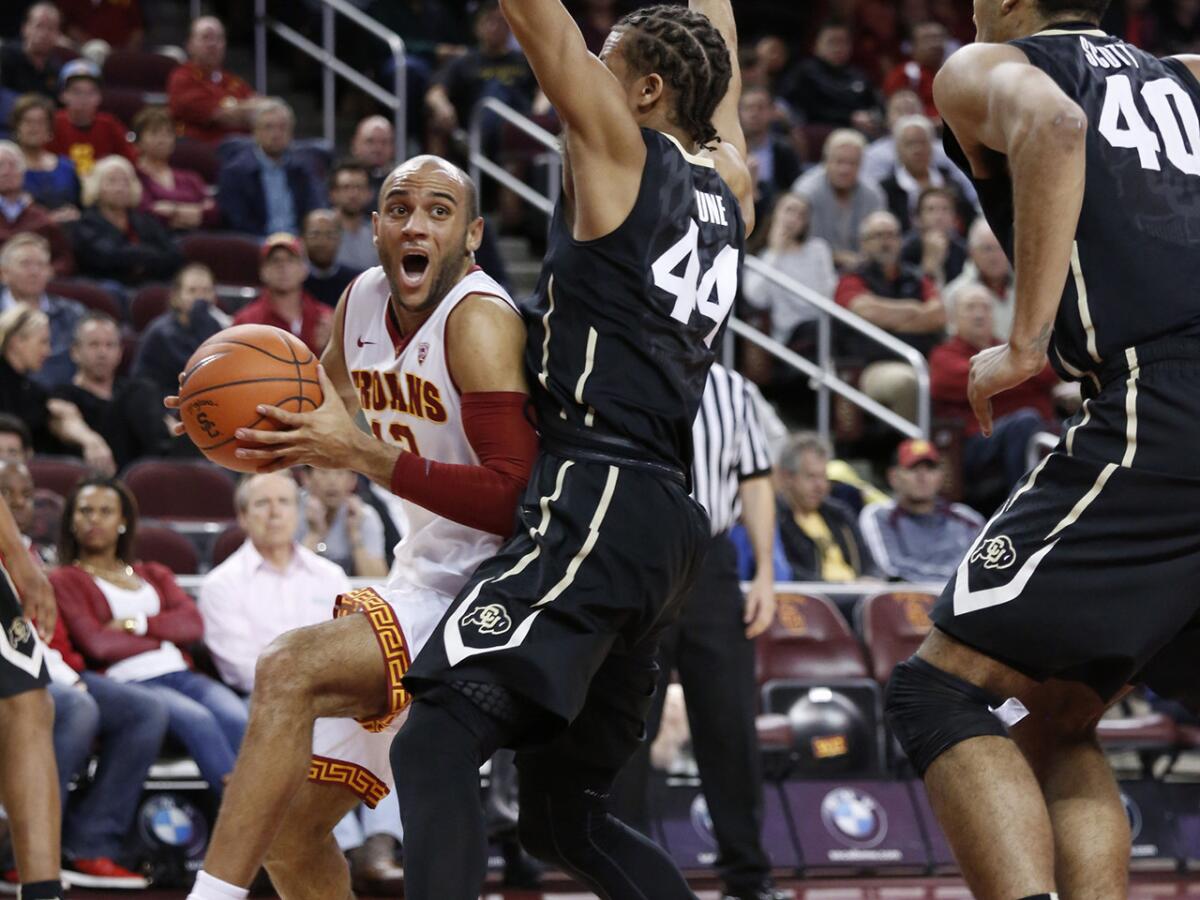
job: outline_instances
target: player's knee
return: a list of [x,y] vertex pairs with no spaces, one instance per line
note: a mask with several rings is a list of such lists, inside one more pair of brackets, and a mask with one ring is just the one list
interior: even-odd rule
[[885,711],[889,725],[916,770],[922,777],[937,758],[961,742],[980,736],[1008,736],[1006,728],[990,710],[999,706],[1001,701],[981,688],[935,667],[919,657],[913,657],[896,667],[888,684],[885,699]]
[[288,632],[275,639],[258,658],[255,668],[255,682],[254,693],[260,701],[280,705],[289,697],[302,698],[310,688],[309,666],[313,657],[304,647],[305,639],[300,632]]

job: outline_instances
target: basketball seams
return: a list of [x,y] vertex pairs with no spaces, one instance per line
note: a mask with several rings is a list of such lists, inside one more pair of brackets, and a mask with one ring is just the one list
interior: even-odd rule
[[[275,401],[271,405],[282,407],[282,404],[294,401],[298,403],[299,411],[303,411],[303,403],[310,403],[314,410],[319,406],[311,397],[291,395]],[[237,439],[232,435],[218,443],[202,446],[196,445],[202,452],[206,452],[218,449]],[[257,428],[267,417],[260,415],[254,422],[240,427],[251,429]],[[305,383],[312,384],[317,382],[307,381]]]
[[[292,384],[297,381],[289,377],[272,376],[262,378],[244,379],[236,381],[228,381],[198,389],[191,393],[180,396],[180,406],[184,405],[193,398],[203,394],[224,388],[249,384],[279,382]],[[304,384],[320,386],[319,380],[311,379],[300,379],[297,385],[303,394],[303,388],[299,386]]]

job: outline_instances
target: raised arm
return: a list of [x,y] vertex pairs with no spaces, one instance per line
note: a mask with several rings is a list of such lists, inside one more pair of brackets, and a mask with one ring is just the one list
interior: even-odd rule
[[986,434],[991,432],[990,397],[1037,374],[1043,368],[1056,314],[1069,267],[1073,243],[1083,199],[1086,155],[1086,114],[1045,74],[1031,65],[1021,51],[1005,45],[974,44],[956,52],[935,78],[934,95],[939,110],[958,140],[977,175],[986,177],[998,171],[1005,157],[1013,183],[1016,301],[1012,334],[1007,344],[981,353],[973,364],[971,402]]

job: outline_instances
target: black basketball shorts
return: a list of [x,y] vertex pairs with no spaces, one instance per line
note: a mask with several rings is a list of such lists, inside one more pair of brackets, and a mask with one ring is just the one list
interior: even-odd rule
[[45,646],[36,635],[32,624],[25,616],[7,572],[0,566],[0,627],[4,628],[0,639],[0,698],[7,698],[23,692],[44,687],[50,682],[45,661]]
[[405,685],[417,695],[439,683],[466,681],[500,684],[546,712],[536,734],[523,735],[523,745],[549,739],[579,717],[579,729],[601,742],[609,728],[612,747],[595,746],[597,763],[635,749],[657,678],[657,638],[675,620],[694,579],[708,541],[708,518],[680,481],[638,468],[565,458],[542,451],[519,509],[517,534],[476,570],[406,674]]
[[1200,696],[1200,341],[1170,339],[1127,350],[1084,386],[1086,399],[1053,452],[1030,471],[973,543],[934,608],[931,619],[943,632],[1040,681],[1052,677],[1086,682],[1107,700],[1129,682],[1144,682],[1158,693],[1196,706]]

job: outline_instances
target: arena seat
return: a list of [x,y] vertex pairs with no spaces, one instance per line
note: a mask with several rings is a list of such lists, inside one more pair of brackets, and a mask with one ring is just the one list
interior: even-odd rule
[[219,284],[254,286],[259,285],[260,250],[258,241],[246,235],[194,233],[181,238],[180,248],[185,258],[190,262],[198,262],[209,266]]
[[232,524],[225,528],[216,539],[213,545],[211,556],[211,567],[216,567],[236,551],[245,540],[245,534],[238,525]]
[[115,116],[124,126],[129,127],[135,117],[143,108],[156,102],[165,101],[165,96],[155,94],[136,87],[119,87],[106,85],[103,90],[100,109]]
[[233,519],[234,481],[230,474],[212,464],[204,462],[156,459],[136,461],[124,471],[123,478],[138,502],[141,515],[146,518],[192,521],[201,520],[216,521]]
[[200,141],[180,138],[176,143],[174,151],[169,160],[170,167],[194,171],[209,185],[215,184],[219,173],[220,159],[215,149],[208,144]]
[[179,64],[177,60],[157,52],[141,50],[114,50],[104,62],[103,71],[106,92],[114,87],[136,89],[140,91],[165,92],[170,74]]
[[859,607],[860,630],[863,635],[871,665],[871,676],[881,685],[886,684],[895,666],[913,654],[932,628],[928,615],[936,599],[933,595],[915,592],[882,592],[866,598]]
[[91,469],[80,457],[66,456],[36,456],[29,461],[28,466],[36,488],[51,491],[61,497],[65,497],[79,481],[92,473]]
[[151,321],[166,310],[169,302],[170,288],[165,285],[152,284],[142,287],[134,296],[130,306],[130,320],[135,331],[140,333],[148,326]]
[[1108,718],[1101,720],[1097,728],[1097,736],[1104,750],[1119,751],[1164,750],[1177,744],[1181,739],[1177,724],[1169,716],[1158,712],[1149,712],[1144,714],[1132,715],[1120,718]]
[[160,563],[177,575],[185,575],[198,574],[199,562],[193,543],[182,535],[168,528],[149,524],[138,526],[134,544],[134,556],[140,560]]
[[123,317],[119,301],[111,292],[97,284],[82,279],[54,279],[47,285],[47,293],[75,300],[92,310],[107,314],[119,322]]

